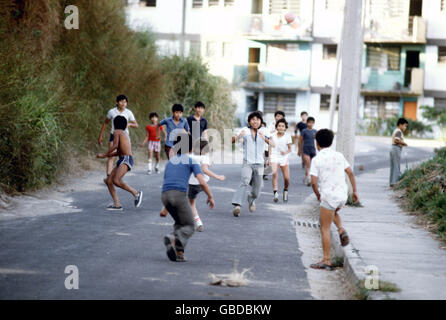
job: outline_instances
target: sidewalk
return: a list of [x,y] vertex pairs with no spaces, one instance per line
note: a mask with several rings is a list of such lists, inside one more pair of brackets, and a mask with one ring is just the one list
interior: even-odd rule
[[[344,267],[351,282],[357,284],[359,280],[363,284],[366,277],[364,267],[369,266],[376,266],[379,271],[379,280],[389,282],[397,286],[401,290],[397,292],[390,292],[375,290],[369,292],[369,299],[446,299],[446,247],[440,242],[434,239],[433,235],[416,223],[416,219],[401,210],[393,192],[388,186],[388,169],[382,169],[357,176],[358,191],[363,208],[349,207],[343,208],[341,212],[344,228],[348,231],[350,238],[350,244],[344,248],[340,246],[338,236],[333,226],[332,233],[333,244],[336,256],[344,256]],[[306,200],[318,205],[314,196]]]

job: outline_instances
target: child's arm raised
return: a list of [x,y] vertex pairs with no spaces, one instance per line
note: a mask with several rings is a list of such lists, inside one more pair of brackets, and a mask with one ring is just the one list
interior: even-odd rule
[[204,174],[208,175],[210,177],[214,178],[218,180],[223,181],[225,180],[225,176],[223,175],[218,175],[213,172],[209,169],[209,165],[207,164],[203,164],[202,166],[202,170]]
[[209,187],[204,179],[202,174],[200,173],[201,174],[197,174],[196,177],[202,187],[203,191],[205,192],[208,197],[207,203],[208,203],[211,209],[213,209],[215,206],[215,202],[214,202],[212,194]]
[[347,174],[351,183],[353,189],[353,193],[352,198],[353,202],[356,203],[359,201],[359,195],[358,197],[356,182],[354,174],[351,168],[349,167],[345,169],[345,171]]

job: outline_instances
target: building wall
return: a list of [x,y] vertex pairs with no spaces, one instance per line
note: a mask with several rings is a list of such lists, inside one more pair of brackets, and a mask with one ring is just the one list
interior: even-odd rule
[[423,16],[427,22],[427,39],[446,39],[446,9],[441,12],[441,0],[424,0],[423,3]]

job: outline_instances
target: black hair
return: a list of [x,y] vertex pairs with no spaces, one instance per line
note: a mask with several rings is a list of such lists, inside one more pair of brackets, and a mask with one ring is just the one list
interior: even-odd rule
[[248,124],[249,124],[251,120],[255,117],[259,119],[260,119],[261,123],[263,123],[263,119],[262,115],[260,111],[255,111],[251,113],[250,113],[248,117]]
[[159,118],[158,114],[155,112],[151,112],[149,115],[149,119],[153,119],[151,118],[155,117]]
[[304,115],[304,114],[308,116],[308,113],[306,111],[302,111],[304,112],[301,112],[301,116]]
[[404,118],[399,118],[397,122],[397,126],[401,125],[408,124],[408,121]]
[[288,128],[288,124],[286,120],[284,119],[286,118],[281,118],[283,119],[280,119],[276,122],[275,127],[277,129],[279,123],[284,123],[287,130]]
[[125,130],[127,127],[127,119],[125,117],[117,115],[113,120],[114,128],[114,129],[121,130]]
[[283,111],[279,110],[280,111],[276,111],[274,115],[275,118],[277,115],[282,115],[285,119],[285,113]]
[[184,133],[179,133],[176,137],[176,139],[174,143],[174,150],[178,152],[176,153],[179,155],[181,155],[183,151],[183,153],[186,153],[191,151],[192,147],[189,141],[189,134],[182,132]]
[[201,107],[205,108],[205,104],[203,102],[199,101],[197,101],[194,106],[194,108]]
[[328,129],[322,129],[316,132],[315,138],[318,144],[321,148],[327,148],[331,146],[333,142],[334,136],[334,132]]
[[312,117],[308,117],[307,119],[307,123],[311,121],[314,122],[315,122],[315,119]]
[[118,95],[116,99],[116,101],[117,103],[122,100],[126,100],[128,104],[128,99],[126,95],[120,94],[122,95]]
[[172,113],[176,112],[177,111],[184,112],[184,109],[182,105],[180,104],[174,104],[172,107]]

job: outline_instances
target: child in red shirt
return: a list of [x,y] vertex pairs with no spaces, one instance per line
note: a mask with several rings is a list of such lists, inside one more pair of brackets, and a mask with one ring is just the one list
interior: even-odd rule
[[164,134],[166,139],[166,134],[163,127],[158,127],[159,118],[156,112],[152,112],[149,116],[150,122],[152,123],[146,126],[146,137],[141,146],[143,147],[146,142],[148,142],[148,174],[152,174],[152,157],[153,151],[155,154],[156,161],[155,168],[155,172],[159,174],[159,168],[161,145],[161,130]]

